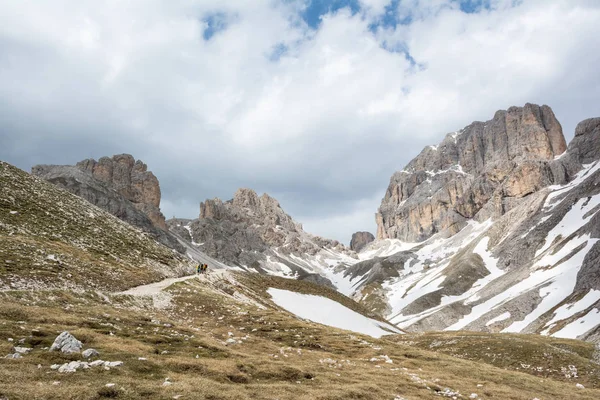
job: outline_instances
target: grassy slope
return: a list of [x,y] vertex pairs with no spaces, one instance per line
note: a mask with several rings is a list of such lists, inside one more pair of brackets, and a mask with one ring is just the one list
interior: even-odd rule
[[[589,367],[589,344],[576,341],[559,341],[568,350],[558,364],[577,365],[581,378],[571,379],[556,374],[543,377],[495,366],[489,360],[475,361],[446,354],[437,346],[403,343],[405,336],[390,336],[379,340],[299,320],[273,307],[259,308],[255,305],[237,301],[229,294],[241,289],[194,280],[174,284],[168,291],[171,295],[171,308],[163,310],[152,309],[151,301],[127,296],[109,296],[108,300],[94,292],[74,293],[66,291],[23,292],[11,291],[0,294],[0,354],[8,354],[13,343],[22,339],[34,351],[20,359],[0,359],[0,395],[12,399],[73,399],[106,398],[137,399],[146,398],[169,399],[180,394],[181,398],[236,399],[393,399],[397,396],[407,399],[429,399],[446,390],[459,391],[465,399],[474,392],[484,399],[598,399],[600,390],[590,388],[598,385],[598,372]],[[49,365],[80,358],[50,353],[46,349],[61,330],[69,330],[87,346],[99,349],[103,360],[124,361],[124,365],[110,370],[92,369],[69,374],[61,374],[50,369]],[[527,351],[513,354],[526,362],[533,353],[546,351],[547,339],[535,338]],[[490,347],[496,335],[482,335],[472,338],[467,347]],[[382,355],[388,355],[394,363],[368,360]],[[575,389],[575,382],[583,383],[587,389]],[[169,386],[162,385],[167,376],[174,383]],[[240,342],[228,346],[225,341],[230,338]],[[115,389],[105,388],[106,383],[116,383]],[[514,351],[508,346],[503,357]]]
[[[182,399],[426,399],[457,390],[466,399],[473,392],[483,399],[600,399],[597,368],[588,361],[593,349],[586,343],[525,336],[478,335],[462,341],[460,350],[455,349],[450,332],[436,338],[425,335],[395,336],[376,339],[299,320],[277,308],[264,297],[266,288],[275,287],[331,297],[362,313],[368,313],[348,298],[307,283],[253,275],[236,274],[237,283],[190,280],[170,287],[171,308],[154,309],[151,300],[107,293],[162,278],[165,270],[172,271],[186,265],[171,252],[120,221],[77,198],[5,164],[0,164],[0,281],[5,288],[42,286],[48,291],[0,290],[0,356],[11,353],[13,345],[20,342],[34,350],[19,359],[0,358],[0,399],[170,399],[180,395]],[[46,351],[54,339],[62,330],[70,330],[85,346],[97,348],[104,360],[125,362],[123,366],[107,370],[96,368],[65,375],[50,369],[50,365],[80,359]],[[515,369],[517,361],[537,366],[549,347],[560,349],[551,353],[556,367],[575,365],[581,378],[570,378],[554,373],[541,376],[529,368]],[[261,303],[263,307],[233,299],[238,292]],[[369,360],[382,355],[388,355],[394,363]],[[486,359],[485,349],[503,356]],[[69,283],[83,290],[71,291],[63,288]],[[526,347],[512,345],[516,340],[528,343]],[[575,389],[576,381],[585,385],[588,389]],[[50,253],[56,255],[60,263],[47,258]],[[235,338],[236,344],[227,345],[226,339]],[[162,386],[167,376],[173,384]],[[431,346],[436,339],[446,344]]]
[[91,287],[107,290],[118,290],[161,279],[166,274],[179,274],[188,266],[186,261],[149,237],[82,199],[28,174],[6,163],[0,162],[0,288]]

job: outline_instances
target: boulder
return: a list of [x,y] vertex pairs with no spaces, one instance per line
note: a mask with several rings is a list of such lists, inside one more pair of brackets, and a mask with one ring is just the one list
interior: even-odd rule
[[88,349],[87,349],[82,352],[82,357],[86,359],[99,356],[99,352],[96,350],[92,348]]
[[48,351],[60,351],[66,354],[80,353],[82,348],[82,342],[78,340],[72,335],[68,332],[64,330],[56,339]]

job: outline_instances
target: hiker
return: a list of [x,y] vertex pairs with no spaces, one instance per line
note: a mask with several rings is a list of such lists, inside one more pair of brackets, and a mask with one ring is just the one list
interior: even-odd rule
[[197,275],[198,274],[200,274],[203,268],[204,267],[200,264],[198,264],[196,268]]
[[203,273],[207,274],[205,273],[207,273],[208,266],[209,265],[205,264],[203,266]]

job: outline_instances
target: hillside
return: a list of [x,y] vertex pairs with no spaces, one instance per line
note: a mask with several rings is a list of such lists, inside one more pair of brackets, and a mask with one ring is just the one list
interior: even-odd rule
[[[221,399],[303,399],[344,400],[349,398],[410,400],[443,397],[455,398],[550,399],[568,398],[590,400],[600,396],[600,373],[594,361],[595,347],[587,342],[541,338],[525,339],[527,351],[510,345],[506,337],[480,335],[469,342],[474,348],[479,344],[504,357],[479,359],[477,353],[452,350],[451,343],[464,335],[445,336],[440,347],[425,338],[402,334],[356,302],[321,284],[253,273],[213,270],[207,275],[178,276],[190,272],[190,265],[177,253],[152,240],[142,232],[72,194],[4,163],[0,167],[1,201],[2,288],[0,292],[0,349],[7,356],[0,359],[0,399],[181,399],[192,398]],[[98,353],[87,359],[78,352],[67,354],[49,349],[58,334],[69,331],[86,350],[95,349]],[[523,364],[539,365],[541,356],[545,360],[542,372],[503,361],[519,359]],[[337,328],[340,315],[351,317],[350,331]],[[322,310],[334,304],[332,318],[321,321]],[[291,305],[286,299],[304,299]]]
[[224,263],[242,270],[296,278],[315,282],[335,288],[346,294],[340,283],[343,279],[341,270],[335,270],[331,267],[341,262],[357,262],[356,253],[338,242],[312,235],[304,231],[301,224],[293,220],[281,207],[278,201],[267,194],[259,196],[252,189],[239,189],[231,200],[225,201],[218,199],[207,200],[200,204],[200,214],[198,219],[190,220],[175,219],[167,221],[170,231],[189,244],[210,256]]
[[[463,329],[490,332],[538,333],[560,337],[600,341],[600,287],[598,279],[600,224],[600,117],[580,122],[568,148],[563,152],[560,127],[548,107],[527,106],[497,113],[493,120],[483,123],[474,123],[455,134],[450,134],[438,147],[426,149],[402,171],[393,176],[379,215],[380,227],[379,240],[366,247],[359,255],[362,261],[349,266],[345,274],[355,289],[353,297],[407,330],[418,331]],[[425,240],[412,242],[395,239],[381,239],[382,235]],[[423,213],[424,208],[444,211]],[[472,211],[463,212],[468,203]],[[469,160],[480,160],[472,166]]]
[[180,252],[185,253],[183,246],[168,232],[165,219],[160,209],[161,192],[158,180],[143,162],[128,154],[122,154],[111,157],[103,157],[98,161],[91,159],[84,160],[73,166],[69,165],[37,165],[32,168],[32,174],[41,178],[76,195],[101,208],[122,220],[148,233],[159,242]]
[[102,290],[118,290],[165,278],[189,273],[193,267],[187,259],[158,243],[153,238],[84,200],[51,184],[30,175],[4,162],[0,162],[0,261],[0,288],[4,290],[46,289],[53,288],[96,288]]

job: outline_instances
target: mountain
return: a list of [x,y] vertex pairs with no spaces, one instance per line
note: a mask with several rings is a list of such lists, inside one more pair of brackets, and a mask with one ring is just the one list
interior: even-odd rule
[[191,270],[189,260],[158,243],[151,237],[85,200],[41,179],[26,173],[4,162],[0,162],[0,268],[0,290],[37,290],[53,288],[95,288],[103,290],[113,290],[155,281],[168,277],[188,274]]
[[464,228],[469,220],[483,221],[489,218],[497,218],[518,205],[526,196],[552,184],[564,183],[573,167],[565,171],[562,164],[554,162],[554,158],[565,151],[566,145],[561,126],[548,106],[539,106],[528,104],[523,107],[512,107],[505,111],[498,111],[492,120],[485,122],[475,122],[461,130],[447,135],[440,145],[427,147],[401,171],[393,175],[377,215],[377,238],[382,239],[391,238],[406,241],[422,241],[439,232],[454,234]]
[[226,264],[248,271],[261,272],[305,280],[309,280],[334,287],[342,277],[340,270],[335,270],[331,267],[341,262],[355,262],[356,254],[338,242],[309,234],[282,209],[278,201],[266,194],[259,196],[252,189],[239,189],[231,200],[210,199],[200,204],[199,218],[194,220],[175,219],[167,221],[170,231],[208,255]]
[[[118,398],[127,400],[204,398],[225,400],[310,399],[425,399],[432,398],[571,399],[592,400],[600,397],[600,373],[596,348],[592,343],[543,336],[453,333],[404,334],[381,318],[373,317],[368,309],[332,289],[309,282],[223,268],[213,267],[207,275],[192,275],[194,262],[156,241],[151,236],[68,191],[0,161],[0,355],[0,398],[66,400]],[[54,351],[56,338],[73,336],[71,352]]]
[[499,112],[488,123],[476,122],[457,132],[449,134],[439,146],[428,147],[400,172],[394,174],[377,216],[379,240],[366,247],[359,255],[361,261],[349,266],[345,273],[355,291],[353,297],[405,329],[412,331],[469,329],[475,331],[533,333],[600,341],[600,212],[600,117],[578,123],[574,137],[566,149],[560,126],[549,107],[528,104],[521,108],[515,107]]
[[354,251],[359,251],[367,245],[375,240],[375,237],[369,232],[355,232],[352,236],[350,243],[350,249]]
[[168,231],[165,219],[160,210],[161,191],[158,180],[151,171],[147,171],[147,165],[128,154],[122,154],[111,157],[103,157],[98,161],[89,159],[78,162],[75,166],[37,165],[32,168],[32,174],[42,178],[78,196],[152,235],[159,242],[180,252],[185,252],[184,248]]

